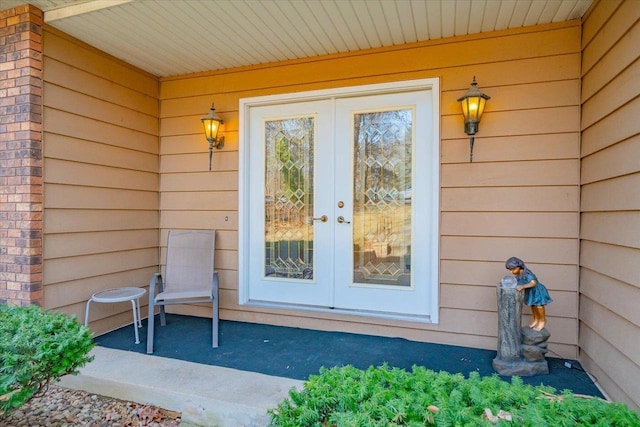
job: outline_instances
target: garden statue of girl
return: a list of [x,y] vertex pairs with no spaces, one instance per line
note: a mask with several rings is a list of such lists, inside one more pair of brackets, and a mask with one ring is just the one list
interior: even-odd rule
[[524,298],[524,303],[531,306],[533,320],[529,327],[536,331],[540,331],[544,328],[546,324],[545,305],[553,301],[544,285],[538,281],[536,275],[526,267],[524,262],[516,257],[511,257],[506,261],[505,266],[516,278],[517,282],[516,291],[525,291]]

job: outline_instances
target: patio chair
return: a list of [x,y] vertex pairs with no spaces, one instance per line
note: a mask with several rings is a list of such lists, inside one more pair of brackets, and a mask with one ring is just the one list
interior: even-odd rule
[[165,305],[212,303],[212,348],[218,347],[219,302],[218,297],[218,273],[214,271],[215,230],[170,230],[168,236],[166,263],[164,279],[160,273],[155,273],[150,281],[149,290],[147,345],[147,354],[153,353],[154,337],[154,315],[156,306],[160,307],[160,319],[162,327],[166,325],[165,310]]

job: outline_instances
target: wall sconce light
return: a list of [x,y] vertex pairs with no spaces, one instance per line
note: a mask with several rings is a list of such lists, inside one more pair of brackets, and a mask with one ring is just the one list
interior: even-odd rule
[[218,116],[212,103],[209,113],[201,118],[203,125],[206,139],[209,143],[209,169],[211,172],[212,166],[212,156],[213,148],[220,149],[224,148],[224,136],[218,137],[219,126],[223,124],[222,118]]
[[470,88],[467,93],[457,100],[461,105],[464,117],[464,132],[470,136],[470,162],[473,162],[473,156],[474,136],[478,130],[478,126],[485,107],[486,101],[491,98],[480,91],[477,87],[477,83],[474,76]]

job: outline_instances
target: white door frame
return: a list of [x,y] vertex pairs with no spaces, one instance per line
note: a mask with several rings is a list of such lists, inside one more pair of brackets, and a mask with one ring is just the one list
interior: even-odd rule
[[[238,173],[239,183],[238,240],[238,292],[240,305],[268,306],[286,308],[277,304],[257,304],[249,301],[249,276],[248,272],[249,246],[248,228],[250,223],[249,210],[249,180],[247,179],[248,167],[250,163],[249,136],[250,127],[249,112],[252,107],[295,102],[389,93],[419,90],[428,90],[432,97],[432,130],[428,143],[431,150],[430,202],[433,210],[429,213],[433,216],[428,237],[432,250],[430,275],[427,279],[430,283],[430,315],[428,319],[423,318],[409,319],[423,322],[438,323],[439,266],[439,202],[440,152],[440,91],[438,78],[424,79],[311,91],[246,98],[241,99],[239,103],[239,169]],[[380,315],[382,317],[403,319],[407,316],[397,315]],[[312,308],[317,311],[336,312],[336,310],[319,308]],[[345,313],[358,314],[358,312],[344,311]]]

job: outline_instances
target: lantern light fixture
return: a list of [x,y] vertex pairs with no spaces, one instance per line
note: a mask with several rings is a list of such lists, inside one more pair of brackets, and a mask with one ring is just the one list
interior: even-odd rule
[[212,158],[213,148],[220,149],[224,148],[224,136],[218,137],[219,126],[224,123],[222,119],[215,111],[213,102],[210,111],[200,119],[203,125],[206,139],[209,143],[209,170],[212,171]]
[[473,151],[475,134],[477,133],[479,124],[486,105],[486,101],[491,98],[478,89],[476,80],[474,75],[469,91],[457,100],[460,103],[464,117],[464,132],[470,136],[470,162],[473,162]]

